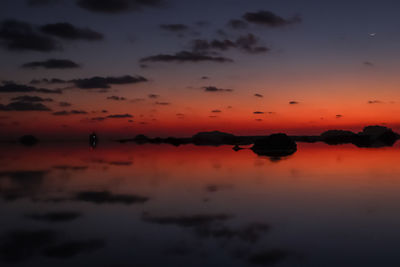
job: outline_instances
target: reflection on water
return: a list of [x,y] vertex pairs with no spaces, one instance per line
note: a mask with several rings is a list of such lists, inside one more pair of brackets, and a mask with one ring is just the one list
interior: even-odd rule
[[249,148],[235,152],[228,146],[217,147],[117,144],[103,144],[94,150],[82,144],[50,145],[42,144],[35,147],[3,146],[0,152],[0,203],[1,207],[0,266],[282,266],[400,266],[397,245],[400,235],[400,179],[399,148],[361,149],[350,146],[330,146],[318,144],[299,144],[297,153],[287,158],[274,159],[256,156]]

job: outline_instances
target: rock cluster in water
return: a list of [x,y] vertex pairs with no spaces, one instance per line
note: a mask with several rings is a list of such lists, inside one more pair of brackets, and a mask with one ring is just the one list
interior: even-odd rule
[[32,146],[38,143],[39,141],[35,136],[31,135],[25,135],[21,137],[20,136],[19,141],[20,143],[26,146]]
[[256,140],[252,148],[251,147],[252,151],[259,155],[264,156],[275,157],[279,157],[288,156],[294,154],[297,150],[297,145],[295,141],[287,135],[282,133],[277,133],[279,134],[274,134],[270,135],[258,140]]
[[340,144],[351,143],[359,147],[380,147],[391,146],[399,139],[399,135],[389,128],[382,126],[366,126],[362,132],[356,133],[350,131],[334,130],[327,131],[321,134],[321,141],[330,144]]

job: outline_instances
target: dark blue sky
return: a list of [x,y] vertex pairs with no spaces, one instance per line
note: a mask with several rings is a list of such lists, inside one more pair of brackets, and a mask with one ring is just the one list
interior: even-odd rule
[[[217,30],[224,30],[228,36],[236,36],[246,32],[251,32],[258,36],[275,54],[282,54],[294,63],[319,65],[328,60],[334,65],[343,60],[382,60],[389,61],[396,56],[395,50],[400,41],[398,30],[400,23],[398,16],[400,5],[397,1],[293,1],[283,0],[269,1],[261,0],[191,1],[167,0],[162,7],[145,7],[138,11],[126,12],[115,14],[96,13],[77,7],[74,1],[59,0],[57,4],[40,7],[29,7],[24,0],[3,0],[1,4],[0,19],[16,19],[38,25],[61,22],[68,22],[81,27],[88,27],[104,34],[105,38],[104,42],[95,43],[79,42],[66,42],[63,51],[50,53],[1,51],[2,60],[0,70],[4,79],[19,79],[31,76],[23,71],[16,71],[15,68],[25,61],[38,60],[47,57],[73,58],[88,67],[79,71],[82,76],[103,73],[108,74],[124,72],[128,69],[139,70],[137,62],[140,57],[162,53],[170,53],[183,50],[191,39],[200,38],[223,38],[216,33]],[[275,29],[253,25],[248,30],[234,31],[227,29],[226,24],[230,19],[239,19],[247,12],[253,12],[260,10],[269,10],[286,19],[298,13],[302,18],[302,24]],[[183,23],[192,29],[182,38],[176,38],[176,35],[160,30],[159,24]],[[287,62],[264,54],[260,59],[271,61],[278,65]],[[377,32],[376,39],[372,45],[368,33]],[[194,24],[200,21],[208,22],[207,26],[199,27]],[[257,67],[259,60],[252,57],[251,64]],[[245,57],[244,63],[249,56],[238,53],[235,57]],[[78,73],[64,74],[74,76]],[[108,67],[112,62],[113,70]],[[194,36],[193,31],[199,34]]]

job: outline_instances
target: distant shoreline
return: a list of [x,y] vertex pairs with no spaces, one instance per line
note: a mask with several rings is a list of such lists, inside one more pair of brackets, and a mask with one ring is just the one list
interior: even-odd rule
[[[400,137],[400,135],[389,128],[375,125],[365,127],[362,132],[356,133],[350,131],[340,130],[331,130],[324,132],[320,135],[286,136],[295,142],[301,142],[310,143],[323,142],[330,145],[349,144],[353,144],[358,147],[379,147],[392,146]],[[178,138],[174,137],[162,138],[158,137],[154,138],[150,138],[144,135],[137,135],[136,137],[129,139],[119,139],[118,142],[123,143],[133,142],[139,144],[144,144],[148,143],[153,144],[169,144],[177,146],[186,144],[203,145],[231,145],[236,146],[251,145],[272,135],[243,136],[239,136],[227,133],[216,131],[211,132],[201,132],[191,137],[185,138]]]
[[[240,146],[247,146],[261,143],[267,139],[275,135],[281,135],[289,141],[296,143],[312,143],[321,142],[331,145],[352,144],[358,147],[387,147],[392,146],[400,139],[400,135],[391,129],[384,126],[368,126],[358,133],[342,130],[328,130],[319,135],[288,135],[281,133],[266,135],[260,135],[240,136],[218,131],[204,132],[197,133],[191,137],[171,137],[163,138],[159,137],[151,138],[144,135],[138,135],[132,138],[118,139],[102,139],[99,134],[99,143],[108,143],[117,142],[121,143],[152,144],[168,144],[176,146],[191,144],[201,146],[212,146],[229,145],[234,146],[234,150],[241,150]],[[20,143],[26,145],[34,145],[37,143],[55,143],[59,144],[66,143],[82,143],[87,141],[80,139],[72,139],[68,140],[62,139],[40,140],[32,135],[25,135],[16,140],[0,140],[0,144],[13,144]],[[278,148],[280,140],[274,140],[269,142],[269,146],[273,145]]]

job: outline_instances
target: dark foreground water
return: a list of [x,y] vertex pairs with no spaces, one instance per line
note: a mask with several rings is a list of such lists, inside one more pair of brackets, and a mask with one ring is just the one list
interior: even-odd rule
[[400,266],[400,147],[377,149],[361,149],[351,146],[330,146],[318,144],[300,144],[298,152],[282,160],[259,157],[249,150],[235,152],[229,147],[209,147],[156,145],[106,144],[92,150],[84,144],[41,145],[30,148],[15,145],[1,146],[0,154],[0,266],[172,266]]

